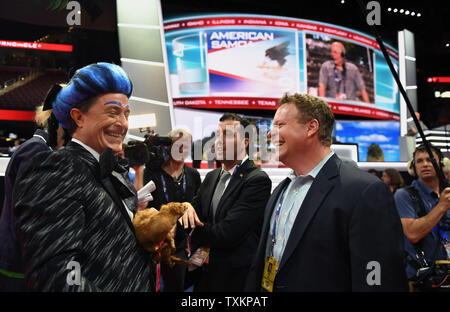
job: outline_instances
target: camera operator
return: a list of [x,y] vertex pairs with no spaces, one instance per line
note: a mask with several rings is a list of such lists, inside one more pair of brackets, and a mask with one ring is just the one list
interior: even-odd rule
[[[395,201],[401,220],[405,237],[405,250],[407,253],[407,260],[406,269],[409,280],[419,286],[420,278],[417,273],[422,269],[432,267],[436,260],[447,260],[447,255],[445,249],[445,244],[448,244],[448,229],[446,225],[445,219],[448,218],[450,206],[450,188],[445,188],[439,195],[439,178],[431,162],[428,154],[424,145],[420,145],[415,149],[410,167],[415,177],[411,186],[397,191],[394,196]],[[443,155],[437,147],[430,146],[433,154],[438,163],[438,166],[442,168]]]
[[[122,150],[116,154],[119,158],[119,163],[128,170],[128,175],[130,180],[137,191],[141,189],[144,185],[143,183],[144,179],[144,177],[143,179],[145,166],[144,164],[136,164],[130,165],[128,160],[125,155],[125,151],[128,147],[128,145],[124,143],[122,145]],[[129,171],[132,167],[133,171]]]
[[[128,145],[124,143],[122,145],[122,150],[116,153],[118,163],[127,171],[120,173],[123,177],[125,182],[131,185],[138,191],[143,187],[145,164],[140,164],[134,163],[131,166],[129,161],[125,155],[125,151],[128,147]],[[138,202],[137,210],[141,210],[147,208],[148,200],[143,202]]]
[[[151,179],[156,184],[156,190],[152,193],[153,199],[148,205],[159,210],[162,205],[171,202],[191,202],[193,198],[198,192],[201,182],[200,176],[197,170],[186,165],[184,162],[190,153],[192,141],[192,135],[183,129],[176,129],[169,132],[168,137],[173,141],[169,148],[168,159],[156,170],[152,170],[152,166],[146,166],[144,173],[144,184],[147,184]],[[186,271],[186,267],[181,264],[177,264],[172,268],[165,264],[161,264],[161,270],[164,286],[163,291],[184,291],[184,283]],[[177,223],[176,236],[175,234],[176,256],[187,260],[187,256],[185,251],[187,234],[180,223]],[[183,216],[185,228],[189,223],[192,227],[203,224],[198,219],[194,211],[189,211]]]

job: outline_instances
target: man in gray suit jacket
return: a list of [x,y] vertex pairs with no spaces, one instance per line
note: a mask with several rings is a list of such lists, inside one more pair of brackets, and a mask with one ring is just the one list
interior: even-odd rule
[[281,98],[270,135],[282,162],[293,170],[292,174],[276,187],[266,207],[261,237],[246,285],[246,291],[407,291],[407,284],[403,262],[403,247],[401,223],[395,207],[392,194],[382,181],[354,166],[342,162],[330,149],[334,117],[327,103],[312,96],[295,94]]
[[132,89],[131,82],[126,74],[119,66],[106,63],[96,63],[78,70],[67,86],[60,90],[53,103],[53,111],[59,122],[71,135],[73,139],[65,148],[55,152],[43,152],[36,155],[25,170],[16,188],[15,197],[16,201],[15,212],[17,216],[17,233],[23,256],[27,289],[42,291],[154,291],[155,285],[152,263],[150,256],[137,241],[132,223],[137,206],[136,190],[120,173],[124,170],[117,163],[113,154],[121,150],[123,140],[128,129],[128,116],[130,112],[128,102]]

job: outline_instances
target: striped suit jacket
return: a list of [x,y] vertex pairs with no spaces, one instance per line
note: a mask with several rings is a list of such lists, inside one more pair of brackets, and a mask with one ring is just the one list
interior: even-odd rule
[[[110,179],[101,180],[98,161],[85,149],[75,142],[71,142],[64,148],[55,152],[42,152],[35,156],[19,181],[15,191],[17,223],[16,230],[22,251],[25,268],[25,279],[28,290],[43,291],[154,291],[154,272],[150,254],[142,248],[136,238],[130,218]],[[132,186],[126,185],[135,197],[136,192]],[[127,201],[127,206],[131,203],[137,204],[135,200]]]

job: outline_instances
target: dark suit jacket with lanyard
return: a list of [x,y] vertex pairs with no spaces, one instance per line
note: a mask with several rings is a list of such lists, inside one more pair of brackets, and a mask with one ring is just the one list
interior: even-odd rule
[[[200,176],[197,170],[184,164],[184,170],[179,182],[176,182],[172,176],[171,176],[162,169],[152,172],[149,170],[145,170],[144,180],[146,184],[151,180],[155,183],[156,189],[152,194],[154,200],[149,202],[148,206],[159,210],[162,205],[171,202],[192,202],[193,198],[198,192],[201,182]],[[163,291],[170,292],[183,292],[185,287],[186,267],[184,264],[176,264],[173,268],[163,263],[161,266],[161,272],[163,277],[164,283]],[[176,256],[187,260],[186,245],[186,239],[188,235],[188,230],[184,230],[184,227],[177,221],[175,238]]]
[[[152,195],[154,199],[148,205],[148,207],[153,207],[158,210],[160,209],[161,205],[166,204],[169,202],[192,202],[193,198],[198,192],[201,182],[200,176],[197,170],[186,165],[184,165],[184,172],[179,183],[175,182],[173,178],[162,169],[151,173],[150,170],[146,170],[144,176],[144,182],[145,184],[152,180],[154,181],[156,188]],[[177,255],[185,258],[185,256],[181,253],[186,246],[185,240],[187,235],[186,235],[182,226],[177,222],[177,230],[175,240],[177,251]]]
[[[407,284],[403,262],[403,251],[402,228],[394,203],[392,194],[389,189],[381,180],[349,164],[343,162],[334,154],[325,164],[314,180],[303,202],[295,220],[278,268],[273,287],[273,291],[407,291]],[[246,285],[246,291],[260,291],[266,254],[266,245],[271,229],[270,219],[280,196],[291,180],[286,179],[276,187],[266,207],[262,234]],[[366,278],[371,271],[367,264],[376,260],[381,266],[381,285],[369,285]]]
[[47,144],[48,134],[43,130],[37,129],[32,138],[21,144],[13,154],[8,164],[5,175],[5,184],[4,193],[5,197],[0,222],[0,267],[1,273],[5,276],[9,276],[8,280],[3,282],[4,285],[0,285],[0,290],[11,291],[23,291],[25,288],[23,273],[24,271],[20,248],[17,239],[15,231],[16,217],[13,212],[14,203],[13,194],[16,183],[20,178],[26,165],[37,153],[51,150]]
[[[55,152],[44,152],[36,155],[18,183],[15,195],[16,200],[17,230],[19,240],[23,253],[25,268],[25,278],[28,289],[43,291],[154,291],[155,284],[150,255],[137,241],[131,219],[123,203],[124,200],[131,211],[136,211],[137,203],[136,192],[130,184],[123,180],[109,176],[101,179],[99,163],[90,152],[76,142],[71,142],[64,148]],[[67,267],[72,260],[80,263],[81,284],[67,283],[69,271]]]
[[219,202],[215,216],[213,221],[211,202],[222,169],[218,168],[207,174],[200,188],[199,194],[194,198],[193,205],[200,219],[205,223],[205,227],[196,227],[192,236],[192,241],[201,246],[210,247],[209,263],[200,269],[202,274],[195,286],[195,291],[242,291],[247,273],[255,252],[259,238],[265,206],[270,195],[271,187],[271,181],[265,172],[261,171],[252,160],[246,159],[234,172]]

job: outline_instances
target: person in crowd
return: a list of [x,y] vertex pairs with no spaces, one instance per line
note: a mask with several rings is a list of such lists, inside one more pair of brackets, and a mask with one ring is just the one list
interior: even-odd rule
[[[150,168],[146,168],[144,172],[144,182],[145,184],[152,180],[155,184],[156,190],[152,193],[153,201],[149,202],[148,206],[153,207],[159,210],[162,205],[171,202],[192,202],[200,187],[201,179],[197,170],[186,165],[184,161],[188,156],[191,149],[192,137],[190,133],[183,129],[174,129],[168,133],[168,137],[172,139],[172,144],[169,148],[169,158],[164,162],[159,170],[153,172]],[[185,290],[186,266],[183,264],[176,264],[171,269],[167,264],[161,264],[161,273],[163,281],[163,292],[172,292],[176,291],[181,292]],[[186,246],[186,242],[187,234],[182,223],[178,223],[175,234],[176,256],[183,259],[187,259]],[[193,208],[185,217],[186,221],[184,224],[193,228],[197,225],[203,225],[198,219]]]
[[345,59],[345,46],[340,42],[336,41],[331,44],[331,55],[333,59],[327,61],[322,64],[319,74],[319,88],[318,95],[321,97],[335,98],[339,100],[357,100],[356,95],[356,91],[360,91],[364,102],[368,103],[370,102],[368,94],[366,90],[364,82],[360,73],[357,67]]
[[[446,260],[447,256],[443,245],[444,237],[449,234],[448,227],[450,215],[450,187],[445,188],[441,193],[439,178],[433,166],[428,153],[424,145],[419,145],[415,150],[413,154],[413,159],[410,164],[410,168],[415,177],[410,187],[399,189],[394,196],[397,209],[401,219],[405,240],[405,250],[407,254],[406,270],[408,278],[412,282],[416,281],[418,268],[429,266],[436,260]],[[443,156],[438,148],[431,146],[432,153],[439,167],[442,167]]]
[[5,198],[3,204],[2,214],[0,220],[0,291],[25,291],[24,274],[24,267],[21,255],[21,252],[15,231],[16,217],[13,210],[15,201],[13,195],[16,185],[16,181],[20,180],[26,165],[34,155],[40,152],[55,149],[62,144],[62,140],[61,133],[58,129],[58,124],[55,117],[50,110],[43,111],[43,105],[37,107],[35,118],[36,130],[31,138],[19,146],[13,154],[8,164],[5,174],[5,181],[4,190]]
[[368,174],[369,173],[379,178],[380,178],[380,176],[379,172],[375,169],[372,168],[368,170]]
[[[407,136],[415,136],[419,133],[417,128],[412,117],[411,117],[407,119]],[[415,115],[418,120],[421,127],[423,131],[428,130],[428,128],[423,122],[421,119],[421,116],[419,112],[415,112]]]
[[214,147],[215,135],[214,130],[210,135],[205,137],[200,140],[196,140],[192,145],[191,152],[191,157],[193,161],[193,168],[200,168],[202,160],[206,160],[208,164],[208,169],[214,169],[214,166],[219,167],[222,165],[215,157]]
[[[118,159],[120,164],[127,169],[127,173],[130,180],[137,191],[141,189],[144,185],[143,183],[144,181],[144,175],[145,165],[135,165],[130,167],[130,165],[128,161],[125,156],[125,151],[128,147],[126,143],[122,143],[122,150],[116,154],[120,158]],[[144,208],[147,206],[143,207]]]
[[202,183],[198,194],[194,199],[192,204],[204,226],[195,228],[191,236],[192,245],[209,248],[209,262],[196,270],[197,276],[193,291],[204,292],[227,291],[225,292],[243,291],[247,274],[259,240],[265,205],[270,195],[271,187],[271,181],[267,174],[257,167],[248,155],[248,149],[250,137],[249,131],[244,131],[250,122],[235,114],[227,114],[221,116],[216,133],[215,146],[216,158],[222,162],[223,166],[208,173]]
[[[444,157],[442,161],[442,168],[444,176],[448,184],[449,182],[450,184],[450,159],[446,157]],[[443,223],[447,236],[449,236],[450,234],[450,211],[447,211],[446,216],[446,217]]]
[[367,155],[367,162],[383,162],[384,160],[384,153],[380,146],[378,144],[374,143],[373,143],[368,146]]
[[[191,151],[192,167],[196,169],[200,169],[201,165],[202,157],[203,144],[201,139],[198,139],[192,143]],[[200,151],[199,152],[198,151],[196,156],[196,151],[196,150]]]
[[[140,165],[135,165],[130,167],[129,161],[125,156],[125,149],[127,148],[127,144],[123,143],[122,146],[122,150],[116,153],[118,164],[125,169],[121,174],[123,177],[123,181],[127,183],[131,186],[135,188],[136,191],[140,190],[143,186],[145,165],[144,164]],[[147,208],[148,200],[143,202],[139,202],[138,205],[137,210],[141,210]]]
[[[334,117],[328,104],[320,99],[306,94],[284,95],[280,100],[269,136],[276,147],[280,161],[294,171],[274,189],[266,207],[261,237],[246,285],[246,291],[365,291],[407,291],[407,283],[403,265],[403,244],[401,223],[394,205],[393,196],[386,184],[372,175],[340,160],[330,148]],[[268,270],[271,263],[272,271]]]
[[18,139],[15,139],[14,141],[14,145],[10,148],[9,149],[9,154],[12,155],[19,147],[21,143],[22,142]]
[[36,155],[24,171],[14,193],[17,222],[16,231],[23,255],[26,289],[37,291],[155,291],[155,284],[151,256],[139,243],[135,236],[132,221],[137,205],[136,189],[123,180],[124,167],[118,166],[114,153],[120,152],[128,127],[128,118],[130,111],[128,100],[132,91],[132,82],[120,66],[100,61],[77,70],[66,87],[58,92],[52,105],[54,113],[60,125],[68,131],[73,138],[64,148],[53,152],[43,152]]
[[383,180],[383,182],[387,184],[391,190],[393,194],[400,188],[404,186],[404,181],[401,175],[397,170],[390,168],[387,169],[383,171],[381,179]]
[[446,179],[446,180],[450,182],[450,159],[446,157],[444,157],[443,160],[443,167],[442,167],[444,175]]

